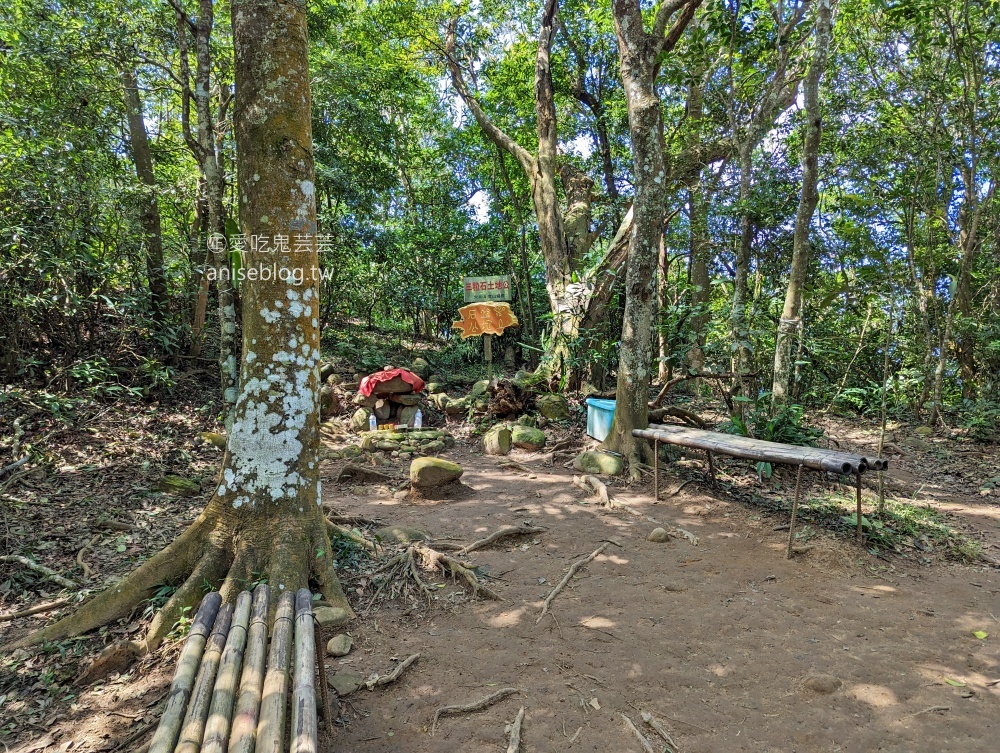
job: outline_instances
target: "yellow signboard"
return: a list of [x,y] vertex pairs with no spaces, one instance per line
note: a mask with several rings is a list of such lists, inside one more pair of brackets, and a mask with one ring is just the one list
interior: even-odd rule
[[454,328],[460,332],[463,339],[483,335],[501,335],[506,328],[518,325],[518,319],[507,303],[479,302],[464,306],[459,309],[461,319],[453,323]]

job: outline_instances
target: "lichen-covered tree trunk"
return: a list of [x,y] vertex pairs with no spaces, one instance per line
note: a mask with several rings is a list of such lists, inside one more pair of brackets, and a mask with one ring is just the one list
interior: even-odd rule
[[809,230],[818,199],[818,160],[822,129],[822,122],[819,98],[819,85],[825,69],[832,36],[833,8],[835,0],[818,0],[815,33],[815,44],[813,56],[804,84],[805,116],[805,135],[801,160],[803,173],[800,197],[793,236],[793,251],[791,267],[782,313],[777,329],[772,389],[772,412],[792,400],[791,392],[795,345],[803,324],[801,316],[804,289],[810,254]]
[[[615,417],[605,444],[626,457],[632,478],[639,478],[639,464],[651,459],[648,443],[632,436],[632,430],[648,427],[648,407],[652,362],[652,318],[654,303],[654,274],[666,207],[667,169],[660,98],[655,88],[659,56],[673,48],[701,1],[666,0],[656,12],[653,33],[646,33],[638,0],[613,0],[612,7],[619,48],[621,74],[625,89],[632,149],[635,191],[625,282],[625,306],[617,378]],[[684,8],[668,32],[666,26],[673,14]]]
[[121,72],[131,152],[136,173],[143,186],[143,193],[140,205],[140,223],[142,227],[147,276],[154,321],[161,322],[165,316],[168,297],[164,260],[161,223],[154,170],[137,79],[133,71],[126,68]]
[[274,3],[267,0],[234,0],[232,7],[237,93],[235,129],[242,232],[270,240],[271,253],[249,250],[242,262],[247,274],[242,300],[244,353],[239,391],[223,465],[213,496],[203,513],[179,538],[121,582],[98,595],[75,614],[25,639],[21,644],[76,635],[127,614],[160,583],[181,582],[180,587],[154,619],[146,640],[130,647],[137,652],[155,648],[186,608],[201,599],[204,585],[219,587],[227,600],[262,574],[276,591],[316,586],[345,622],[354,616],[337,579],[319,488],[318,432],[319,348],[319,282],[305,7],[296,3]]

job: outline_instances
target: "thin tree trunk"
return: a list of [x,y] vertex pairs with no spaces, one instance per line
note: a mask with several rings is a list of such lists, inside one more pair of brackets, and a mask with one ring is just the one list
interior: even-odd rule
[[803,178],[793,238],[793,251],[791,269],[782,312],[777,330],[772,391],[772,412],[791,401],[791,392],[795,343],[803,324],[800,314],[803,304],[803,293],[810,256],[809,230],[818,199],[818,160],[822,129],[819,89],[821,79],[825,70],[832,38],[833,8],[836,0],[817,0],[817,13],[814,54],[804,85],[806,123],[802,159]]
[[[688,362],[691,369],[697,372],[704,371],[705,328],[709,321],[710,280],[709,267],[711,247],[708,230],[708,202],[706,188],[703,176],[706,168],[699,168],[688,185],[690,277],[689,282],[691,286],[690,301],[693,313],[690,319],[692,334],[688,356]],[[702,71],[696,71],[691,81],[687,101],[687,119],[690,130],[689,141],[696,145],[702,141],[701,125],[703,116],[703,93],[701,83]]]
[[132,156],[137,176],[143,185],[143,194],[141,202],[140,221],[142,225],[147,276],[154,320],[162,322],[165,316],[168,297],[164,261],[161,222],[153,163],[143,113],[143,109],[136,76],[133,71],[126,69],[121,72]]
[[[644,429],[648,424],[648,404],[652,362],[651,331],[654,300],[653,278],[666,209],[665,189],[668,173],[665,153],[661,102],[655,87],[660,54],[671,51],[702,0],[663,2],[656,11],[652,33],[646,33],[638,0],[613,0],[612,7],[619,49],[621,74],[625,90],[633,155],[635,192],[625,285],[625,306],[619,354],[615,416],[605,445],[627,457],[631,477],[639,478],[640,464],[650,459],[649,443],[632,436],[633,429]],[[668,32],[666,25],[674,14],[684,8]]]

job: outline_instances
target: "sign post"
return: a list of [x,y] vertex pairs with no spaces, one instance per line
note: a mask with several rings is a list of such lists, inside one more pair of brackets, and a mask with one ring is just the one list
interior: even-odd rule
[[512,301],[512,283],[510,275],[500,275],[498,276],[474,277],[463,277],[464,301],[468,303],[491,301]]
[[518,319],[511,309],[509,303],[477,302],[459,308],[460,320],[453,322],[453,326],[460,332],[463,340],[475,336],[484,336],[484,355],[487,365],[488,378],[492,381],[492,348],[491,335],[501,335],[505,329],[518,324]]

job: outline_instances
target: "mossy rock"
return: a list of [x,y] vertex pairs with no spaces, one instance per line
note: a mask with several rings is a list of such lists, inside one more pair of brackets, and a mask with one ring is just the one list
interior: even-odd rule
[[536,397],[536,406],[540,414],[546,418],[552,420],[559,420],[569,418],[569,410],[567,401],[561,395],[553,394],[545,394]]
[[437,430],[426,430],[423,429],[414,431],[408,433],[408,437],[414,440],[422,441],[427,440],[436,440],[441,438],[444,434],[444,432]]
[[421,357],[418,357],[413,360],[409,370],[424,380],[427,380],[431,373],[431,366],[427,360]]
[[361,447],[354,445],[349,445],[342,450],[342,454],[345,459],[349,459],[356,458],[362,455],[363,451]]
[[454,400],[449,399],[444,406],[443,409],[448,415],[456,415],[468,412],[472,404],[469,398],[465,397],[460,399]]
[[445,443],[440,440],[433,440],[422,443],[420,447],[420,451],[431,454],[445,450]]
[[351,417],[350,428],[355,432],[360,432],[367,431],[370,425],[369,420],[372,411],[365,407],[359,407]]
[[489,455],[500,456],[508,455],[511,449],[512,441],[512,432],[506,425],[496,425],[487,432],[483,437],[483,445],[485,454]]
[[381,450],[390,451],[398,451],[401,447],[400,443],[386,440],[384,440],[376,443],[377,448]]
[[534,451],[540,450],[545,445],[546,439],[544,432],[538,429],[521,425],[515,425],[512,429],[512,440],[513,445],[519,448]]
[[456,481],[461,477],[464,471],[460,465],[440,458],[424,457],[412,461],[410,467],[410,481],[413,487],[420,490],[434,489]]
[[424,541],[429,540],[430,536],[424,531],[418,528],[399,525],[393,525],[377,529],[374,533],[375,537],[383,542],[391,542],[407,544],[416,541]]
[[489,380],[479,380],[473,384],[472,388],[469,394],[470,397],[474,399],[487,395],[490,383]]
[[535,417],[530,415],[525,414],[521,416],[517,419],[517,425],[535,428],[537,425],[537,421]]
[[227,439],[225,434],[215,432],[205,431],[199,433],[198,436],[207,443],[212,445],[219,449],[226,449]]
[[445,391],[445,384],[438,382],[429,382],[426,386],[426,391],[432,395],[442,393]]
[[156,485],[156,489],[160,491],[175,496],[186,497],[195,495],[201,493],[201,486],[198,482],[183,478],[175,475],[167,474],[157,481]]
[[575,470],[594,475],[620,475],[624,469],[622,457],[606,452],[589,451],[580,453],[573,461],[573,466]]
[[399,415],[399,421],[400,423],[409,427],[414,424],[416,415],[420,408],[415,405],[407,406],[402,409]]

